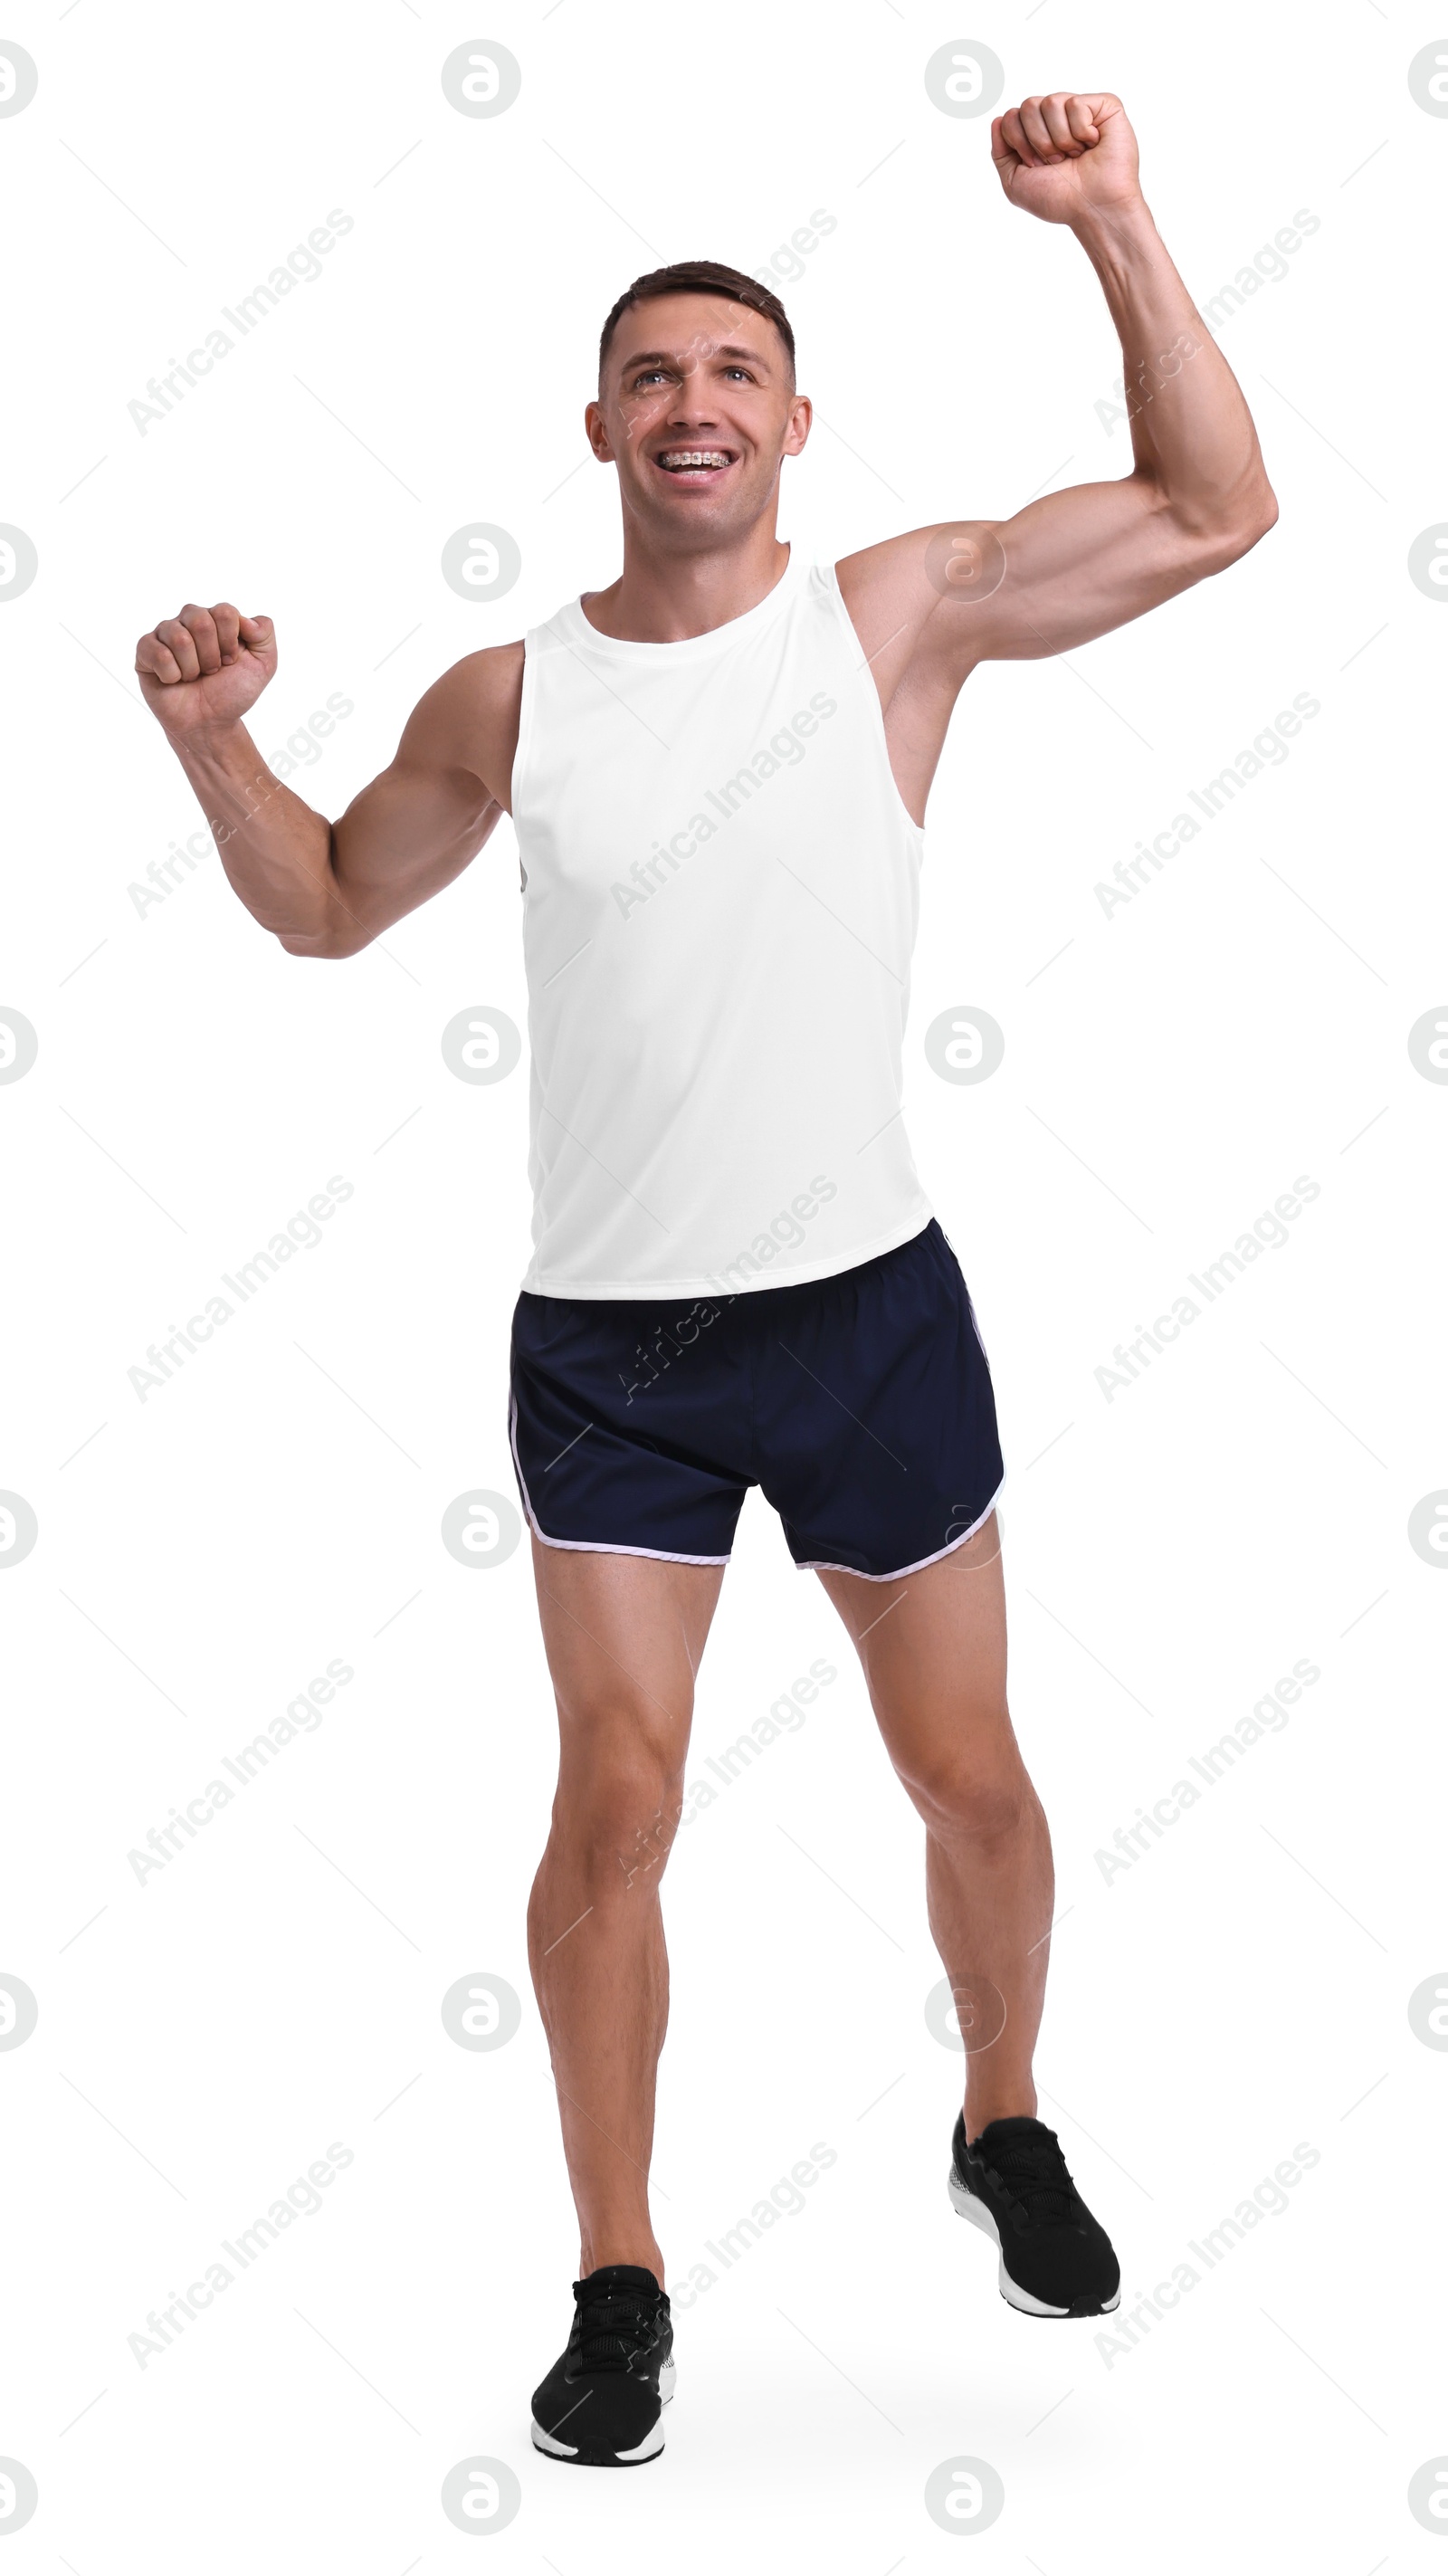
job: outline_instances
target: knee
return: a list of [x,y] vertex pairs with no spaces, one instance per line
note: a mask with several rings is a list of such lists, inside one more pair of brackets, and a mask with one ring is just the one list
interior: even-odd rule
[[553,1808],[552,1840],[586,1879],[594,1902],[658,1881],[678,1830],[683,1799],[683,1770],[664,1747],[632,1727],[624,1738],[605,1721],[599,1726],[581,1757],[564,1761]]
[[1034,1805],[1034,1792],[1018,1757],[1007,1763],[973,1762],[954,1756],[921,1768],[919,1775],[905,1782],[928,1830],[938,1838],[987,1848],[1007,1843],[1019,1833]]

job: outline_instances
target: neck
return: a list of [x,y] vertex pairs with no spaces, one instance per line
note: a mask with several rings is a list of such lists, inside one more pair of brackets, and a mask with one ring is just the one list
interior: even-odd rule
[[617,582],[602,591],[584,594],[584,613],[590,624],[616,641],[675,642],[703,634],[748,612],[776,586],[791,559],[791,547],[777,539],[773,525],[760,524],[734,543],[684,554],[660,554],[626,521],[623,570]]

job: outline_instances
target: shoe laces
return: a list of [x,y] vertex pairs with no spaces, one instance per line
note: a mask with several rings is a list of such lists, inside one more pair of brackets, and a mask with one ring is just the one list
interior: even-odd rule
[[628,2371],[658,2343],[660,2326],[658,2297],[626,2286],[585,2294],[585,2284],[576,2283],[575,2349],[578,2366],[586,2371]]
[[[1059,2225],[1078,2222],[1078,2198],[1055,2133],[1042,2127],[1035,2134],[1014,2136],[988,2144],[982,2160],[1007,2193],[1024,2212],[1027,2224]],[[983,2155],[980,2141],[973,2152]]]

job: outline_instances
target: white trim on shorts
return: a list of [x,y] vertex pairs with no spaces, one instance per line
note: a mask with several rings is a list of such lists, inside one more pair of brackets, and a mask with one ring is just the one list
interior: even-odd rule
[[982,1528],[994,1509],[1006,1480],[1003,1476],[987,1506],[967,1530],[941,1550],[924,1559],[890,1573],[877,1575],[863,1573],[858,1568],[811,1560],[797,1564],[797,1570],[830,1571],[855,1575],[858,1579],[879,1583],[895,1581],[940,1561],[966,1543]]
[[630,1546],[613,1542],[582,1542],[553,1538],[543,1530],[534,1510],[518,1456],[515,1434],[517,1412],[516,1399],[514,1395],[510,1400],[509,1427],[510,1447],[529,1525],[534,1534],[547,1546],[572,1552],[612,1553],[660,1561],[699,1565],[727,1565],[731,1556],[702,1556]]
[[[510,1401],[509,1428],[510,1447],[530,1529],[548,1547],[571,1552],[612,1553],[658,1561],[702,1565],[728,1565],[733,1554],[707,1556],[644,1548],[608,1541],[572,1541],[551,1537],[538,1522],[518,1456],[515,1433],[517,1410],[515,1395]],[[864,1573],[858,1568],[818,1560],[796,1561],[796,1571],[831,1571],[855,1575],[858,1579],[878,1583],[893,1582],[942,1560],[976,1535],[994,1510],[1007,1478],[1003,1476],[988,1504],[966,1531],[930,1556],[905,1567],[880,1575]]]

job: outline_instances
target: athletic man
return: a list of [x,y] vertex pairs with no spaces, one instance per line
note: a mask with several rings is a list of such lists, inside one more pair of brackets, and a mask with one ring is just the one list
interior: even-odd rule
[[1046,495],[1008,519],[925,526],[828,565],[803,563],[775,534],[781,463],[805,448],[812,406],[795,388],[793,336],[775,294],[735,271],[699,261],[638,279],[608,315],[586,428],[595,458],[618,471],[623,573],[516,641],[465,656],[422,696],[391,763],[331,825],[268,772],[241,721],[277,664],[270,620],[191,604],[139,643],[140,683],[196,790],[240,899],[292,955],[344,959],[458,876],[509,813],[520,845],[530,1009],[534,1252],[514,1317],[510,1432],[562,1735],[557,1800],[528,1915],[532,1972],[551,2051],[582,2246],[569,2347],[533,2396],[533,2441],[560,2460],[614,2466],[658,2456],[673,2370],[669,2305],[646,2189],[668,1976],[657,1886],[679,1816],[694,1683],[745,1489],[757,1481],[852,1634],[889,1755],[925,1824],[930,1929],[973,2031],[948,2183],[953,2204],[998,2243],[1003,2295],[1033,2317],[1096,2315],[1118,2303],[1119,2266],[1037,2111],[1030,2067],[1046,1972],[1053,1883],[1047,1830],[1006,1714],[1004,1597],[994,1505],[1003,1476],[990,1381],[964,1279],[917,1179],[899,1115],[902,1041],[926,798],[957,695],[976,662],[1079,647],[1234,561],[1277,513],[1245,403],[1153,228],[1127,118],[1112,95],[1032,97],[992,125],[993,158],[1011,203],[1073,230],[1096,271],[1122,342],[1135,460],[1126,478]]

